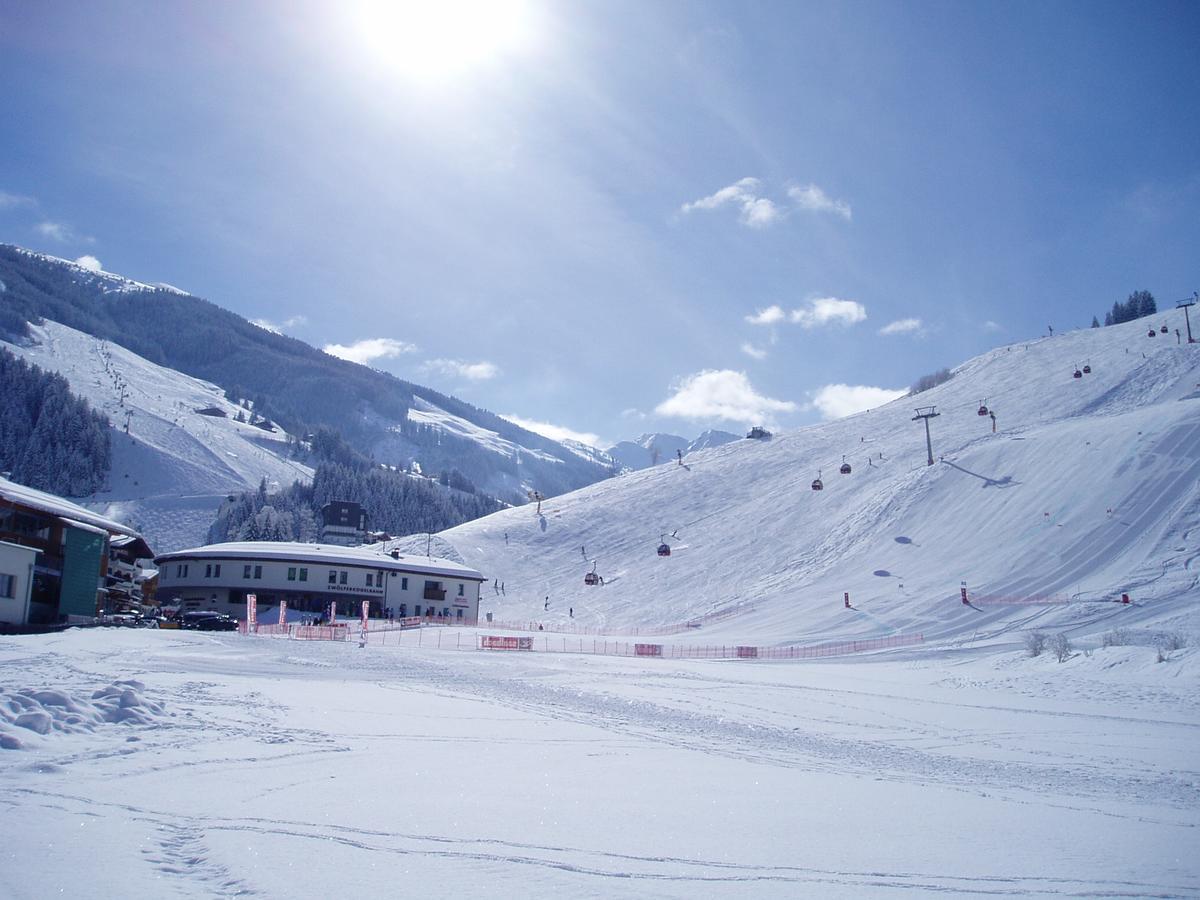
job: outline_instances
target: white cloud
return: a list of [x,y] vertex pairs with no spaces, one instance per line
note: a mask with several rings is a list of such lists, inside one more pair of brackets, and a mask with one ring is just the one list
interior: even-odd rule
[[790,321],[807,329],[830,324],[850,325],[865,320],[867,316],[865,306],[855,301],[830,297],[811,300],[807,308],[793,310],[790,315]]
[[492,363],[484,361],[473,363],[449,359],[432,359],[423,364],[423,369],[445,375],[466,378],[472,380],[488,380],[500,374],[500,369]]
[[754,315],[745,317],[746,321],[752,324],[759,325],[766,325],[775,324],[783,321],[786,316],[785,312],[779,305],[773,305],[764,309],[756,311]]
[[836,419],[869,409],[876,408],[906,395],[908,391],[904,389],[892,389],[870,386],[855,386],[843,384],[830,384],[819,389],[812,397],[812,405],[817,408],[825,419]]
[[802,186],[793,186],[788,189],[788,196],[802,209],[815,212],[829,212],[842,217],[848,221],[852,218],[852,211],[850,205],[844,201],[831,198],[818,186],[812,183]]
[[756,360],[760,360],[765,359],[768,355],[768,351],[758,347],[748,342],[743,342],[740,348],[742,352]]
[[797,405],[790,401],[781,401],[761,395],[754,389],[745,373],[729,370],[705,370],[684,378],[674,385],[672,396],[658,405],[655,411],[661,415],[700,420],[720,419],[750,424],[770,422],[775,414],[794,411]]
[[20,207],[36,207],[37,203],[36,198],[9,193],[10,192],[0,191],[0,209],[12,209]]
[[993,332],[1002,330],[1002,326],[997,322],[990,320],[986,320],[982,326],[984,330]]
[[879,330],[879,334],[884,335],[888,335],[918,332],[922,331],[922,321],[918,318],[906,318],[891,322]]
[[586,432],[579,432],[566,427],[524,418],[507,413],[503,418],[522,428],[556,441],[573,440],[594,447],[601,447],[601,439],[597,434]]
[[686,214],[696,210],[712,210],[728,205],[736,205],[739,209],[739,221],[751,228],[761,228],[769,226],[783,217],[780,208],[770,199],[759,195],[760,182],[757,178],[746,177],[703,198],[682,205],[681,212]]
[[35,226],[35,231],[44,237],[60,242],[64,243],[72,241],[75,236],[72,228],[67,224],[48,221],[44,221]]
[[75,260],[75,264],[89,271],[95,272],[99,272],[103,271],[101,263],[94,255],[83,255]]
[[362,340],[350,345],[330,344],[323,347],[324,352],[339,358],[362,364],[378,359],[394,358],[404,353],[414,352],[417,348],[413,344],[389,338],[374,338]]
[[620,414],[622,418],[638,420],[643,420],[647,417],[645,413],[636,408],[633,407],[622,410]]

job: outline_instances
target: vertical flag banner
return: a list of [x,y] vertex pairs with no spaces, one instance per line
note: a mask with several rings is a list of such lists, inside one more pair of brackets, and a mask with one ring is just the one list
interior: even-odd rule
[[361,604],[361,630],[366,631],[368,627],[369,600],[363,600]]
[[278,624],[281,626],[286,624],[287,602],[286,600],[281,600],[279,608],[279,617]]
[[246,598],[247,607],[246,611],[247,631],[252,634],[256,629],[257,624],[256,609],[257,598],[255,593],[247,593]]

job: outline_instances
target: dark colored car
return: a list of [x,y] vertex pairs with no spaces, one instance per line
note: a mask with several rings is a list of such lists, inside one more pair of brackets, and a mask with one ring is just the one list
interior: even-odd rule
[[236,630],[238,626],[237,620],[229,615],[211,611],[190,611],[183,614],[180,618],[180,627],[184,629],[195,630],[222,631],[229,631]]
[[234,631],[238,629],[239,624],[237,619],[225,614],[219,614],[199,619],[195,627],[197,630],[210,631]]

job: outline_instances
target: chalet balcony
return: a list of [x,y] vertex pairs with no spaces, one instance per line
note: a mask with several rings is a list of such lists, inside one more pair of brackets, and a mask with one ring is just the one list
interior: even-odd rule
[[444,589],[440,589],[429,587],[425,587],[423,597],[425,600],[436,601],[445,601],[446,592]]

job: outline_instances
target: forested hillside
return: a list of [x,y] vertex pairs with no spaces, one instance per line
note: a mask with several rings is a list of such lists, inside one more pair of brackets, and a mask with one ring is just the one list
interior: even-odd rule
[[316,541],[320,531],[320,509],[331,500],[358,502],[368,514],[368,528],[397,535],[439,531],[497,511],[502,506],[492,498],[452,487],[449,473],[440,483],[383,468],[341,463],[324,463],[317,468],[311,485],[298,482],[274,494],[268,494],[265,483],[256,491],[245,492],[224,504],[208,534],[209,543],[237,540],[292,541]]
[[[416,459],[427,472],[456,467],[477,484],[505,484],[507,501],[523,501],[519,485],[530,484],[547,496],[580,487],[610,475],[609,469],[570,452],[559,443],[525,430],[485,410],[371,368],[337,358],[296,339],[269,332],[212,303],[171,288],[142,284],[0,243],[0,336],[18,340],[28,335],[26,322],[47,318],[127,348],[150,361],[217,384],[232,401],[249,400],[258,413],[301,436],[324,424],[337,430],[364,453],[402,467]],[[417,396],[526,450],[507,455],[412,421],[408,414]]]
[[0,348],[0,470],[11,472],[12,481],[67,497],[82,497],[101,489],[107,478],[111,464],[110,422],[106,416],[93,410],[87,401],[73,396],[66,379],[57,374],[44,372]]

